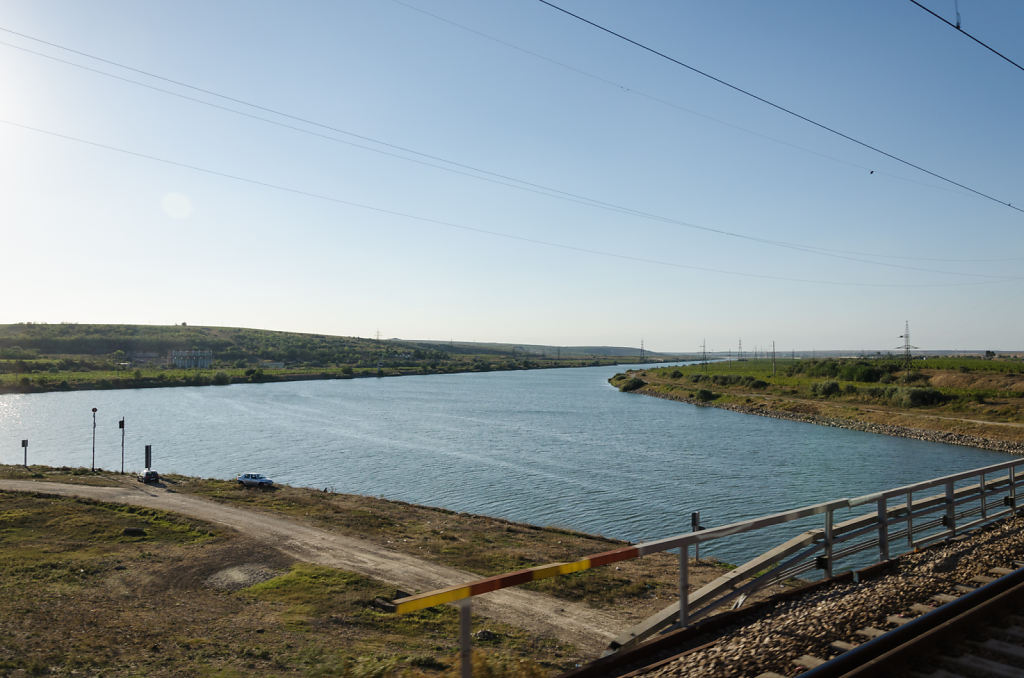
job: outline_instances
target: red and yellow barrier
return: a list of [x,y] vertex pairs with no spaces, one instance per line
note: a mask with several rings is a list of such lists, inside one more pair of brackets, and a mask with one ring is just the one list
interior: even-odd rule
[[393,603],[395,613],[402,614],[460,600],[484,593],[522,584],[531,581],[582,571],[620,561],[635,558],[642,554],[636,546],[629,546],[595,555],[577,561],[539,566],[483,579],[461,586],[456,586],[397,599]]

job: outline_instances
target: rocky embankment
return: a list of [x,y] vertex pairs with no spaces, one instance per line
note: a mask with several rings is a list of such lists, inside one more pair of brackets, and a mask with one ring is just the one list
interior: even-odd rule
[[681,401],[700,406],[708,406],[740,413],[815,424],[825,426],[919,440],[972,447],[1015,454],[1024,454],[1024,443],[1010,441],[945,431],[939,431],[825,416],[770,408],[763,404],[745,405],[730,403],[701,402],[676,393],[668,394],[649,387],[645,387],[632,392],[672,400]]
[[925,603],[935,594],[957,594],[956,585],[977,586],[972,577],[987,574],[993,567],[1012,568],[1024,555],[1024,518],[1017,516],[997,523],[982,530],[920,552],[905,555],[893,562],[891,572],[877,578],[857,583],[836,584],[812,591],[801,598],[779,602],[758,619],[675,661],[642,675],[646,677],[734,678],[738,676],[755,676],[767,670],[791,676],[800,671],[791,662],[804,653],[827,658],[835,653],[828,647],[832,641],[863,642],[856,632],[867,626],[885,628],[888,615],[916,616],[909,609],[914,603]]

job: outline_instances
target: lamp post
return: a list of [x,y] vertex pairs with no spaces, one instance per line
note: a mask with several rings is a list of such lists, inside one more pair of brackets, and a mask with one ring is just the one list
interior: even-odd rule
[[125,420],[123,416],[119,421],[119,427],[121,430],[122,437],[121,446],[121,474],[124,474],[124,452],[125,430]]
[[97,408],[93,407],[92,410],[93,417],[92,434],[92,465],[91,470],[95,472],[95,447],[96,425],[96,416]]

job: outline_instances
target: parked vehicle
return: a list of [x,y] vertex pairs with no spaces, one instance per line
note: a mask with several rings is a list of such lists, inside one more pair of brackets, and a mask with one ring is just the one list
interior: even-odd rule
[[160,478],[159,474],[156,470],[146,468],[138,474],[138,480],[146,484],[159,482]]
[[273,486],[273,481],[260,473],[244,473],[236,478],[237,482],[241,485],[249,487],[260,487],[264,488]]

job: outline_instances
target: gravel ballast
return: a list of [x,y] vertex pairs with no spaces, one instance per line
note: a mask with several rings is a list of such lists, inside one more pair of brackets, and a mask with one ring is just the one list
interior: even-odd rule
[[897,559],[890,573],[861,583],[836,584],[812,591],[798,599],[781,602],[771,607],[758,619],[721,637],[717,642],[643,674],[647,677],[666,677],[735,678],[739,676],[756,676],[768,670],[790,677],[802,671],[792,661],[805,653],[827,659],[835,654],[828,646],[833,641],[864,642],[855,632],[869,626],[887,628],[886,617],[892,615],[917,616],[908,608],[915,603],[925,603],[935,594],[956,594],[956,585],[975,585],[971,577],[987,574],[992,567],[1014,568],[1014,561],[1024,560],[1024,518],[1017,516],[1000,521],[981,530]]

